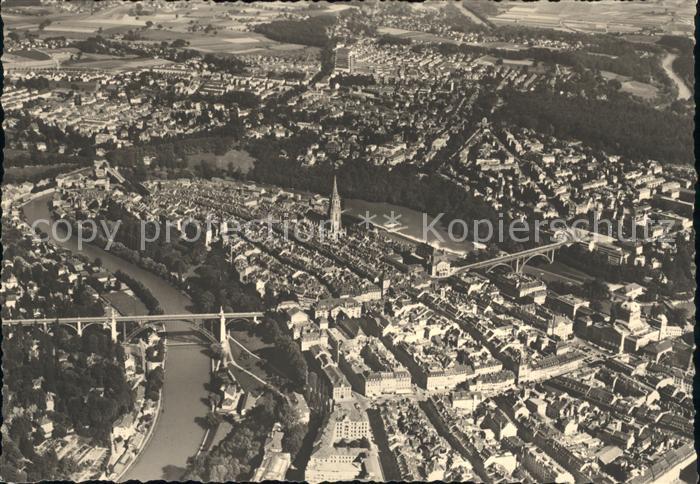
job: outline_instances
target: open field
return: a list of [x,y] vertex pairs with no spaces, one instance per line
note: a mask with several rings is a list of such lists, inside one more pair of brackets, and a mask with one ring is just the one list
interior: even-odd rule
[[500,6],[497,14],[489,16],[489,20],[498,25],[517,25],[592,33],[599,32],[616,32],[630,34],[640,32],[644,29],[662,29],[667,33],[678,33],[693,34],[694,3],[681,0],[667,0],[663,4],[647,2],[619,2],[608,0],[597,2],[565,2],[553,2],[518,3]]
[[240,37],[231,36],[223,37],[210,37],[200,36],[190,41],[190,48],[207,53],[246,53],[257,52],[259,53],[282,50],[303,50],[306,46],[295,44],[284,44],[273,41],[259,34],[251,33],[245,33]]
[[3,57],[2,61],[5,66],[20,66],[24,65],[41,66],[51,66],[55,64],[48,55],[46,59],[31,59],[25,56],[17,55],[13,52],[11,53],[3,53]]
[[[301,51],[309,51],[307,47],[295,44],[277,42],[249,30],[249,26],[274,20],[287,11],[297,11],[300,7],[287,4],[251,6],[230,6],[222,4],[191,4],[189,8],[171,9],[162,8],[154,13],[138,16],[132,15],[133,3],[101,9],[92,15],[85,14],[67,15],[54,9],[46,8],[47,15],[5,15],[6,30],[31,31],[43,37],[62,36],[71,39],[82,39],[99,34],[108,38],[114,35],[137,32],[142,41],[171,42],[179,38],[189,42],[189,48],[205,53],[228,54],[272,54]],[[47,19],[51,23],[42,31],[38,31],[38,25]],[[340,11],[345,8],[333,8]],[[205,32],[205,27],[211,31]]]
[[68,67],[111,70],[118,71],[145,68],[156,65],[170,64],[173,62],[166,60],[140,57],[134,56],[122,57],[103,55],[97,58],[95,54],[89,54],[88,56],[84,56],[80,60],[63,63],[63,67]]
[[606,80],[617,79],[622,85],[622,91],[639,97],[646,100],[652,100],[658,96],[658,89],[654,86],[650,84],[632,80],[628,77],[606,71],[602,71],[601,74]]
[[452,39],[424,32],[412,31],[389,27],[380,27],[377,29],[380,34],[388,35],[400,38],[423,41],[430,42],[437,42],[450,43],[454,44],[459,42]]
[[262,382],[251,375],[252,374],[264,381],[269,381],[270,377],[265,367],[265,361],[249,353],[250,352],[256,354],[259,350],[267,348],[271,346],[264,343],[257,337],[249,334],[245,331],[231,331],[230,334],[236,341],[229,339],[230,346],[233,358],[237,365],[247,370],[247,372],[235,367],[234,365],[229,365],[229,368],[243,389],[247,391],[260,391],[266,387]]
[[16,51],[12,52],[13,55],[22,58],[33,60],[47,60],[51,57],[42,52],[35,49],[27,50]]
[[5,174],[9,174],[17,177],[26,176],[37,175],[45,172],[52,171],[57,167],[64,168],[68,171],[73,167],[78,165],[62,164],[43,165],[23,166],[7,166],[7,163],[4,167]]
[[339,13],[351,8],[358,8],[353,5],[342,4],[326,3],[322,3],[323,8],[307,12],[309,16],[316,16],[321,15],[334,14]]
[[631,94],[642,98],[647,100],[651,100],[656,98],[657,92],[657,88],[649,84],[637,81],[627,81],[622,84],[622,91],[627,92]]
[[264,342],[258,337],[251,334],[244,330],[230,330],[229,334],[244,346],[251,352],[256,353],[258,350],[272,346],[272,345]]
[[[44,15],[20,14],[15,13],[3,12],[3,20],[5,24],[6,32],[13,30],[22,30],[29,29],[33,31],[37,30],[40,23],[46,19],[57,22],[70,19],[71,15],[53,13],[46,9],[42,9],[42,12],[48,12]],[[30,9],[25,7],[24,11],[29,11]]]
[[381,26],[383,27],[378,27],[377,31],[381,34],[391,35],[396,36],[401,36],[403,37],[409,34],[417,34],[421,32],[415,32],[398,28],[388,27]]

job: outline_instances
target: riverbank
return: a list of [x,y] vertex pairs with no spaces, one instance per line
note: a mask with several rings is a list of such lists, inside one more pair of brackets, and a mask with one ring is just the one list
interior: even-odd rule
[[[196,453],[200,445],[204,429],[197,423],[197,419],[204,417],[209,409],[206,404],[207,390],[206,385],[210,382],[209,357],[204,352],[204,346],[169,346],[169,370],[165,376],[161,399],[169,404],[163,407],[158,422],[138,461],[122,476],[121,480],[180,480],[185,473],[188,458]],[[56,245],[93,260],[99,258],[104,268],[113,273],[120,270],[140,282],[151,291],[165,313],[178,314],[187,314],[192,303],[188,296],[168,282],[148,271],[118,257],[113,253],[87,243],[79,250],[76,238],[57,240],[46,230],[46,225],[40,223],[39,227],[49,238]],[[31,225],[37,219],[51,219],[47,203],[52,193],[34,197],[23,206],[24,220]],[[191,329],[186,322],[173,322],[168,329],[168,334],[191,334]],[[168,337],[169,344],[174,339]]]
[[131,468],[135,464],[139,461],[143,452],[148,445],[160,418],[163,395],[162,389],[159,392],[159,396],[155,411],[155,419],[151,424],[141,446],[136,453],[134,458],[127,466],[124,470],[122,470],[116,478],[108,475],[104,476],[104,480],[112,480],[120,483],[123,477]]
[[[203,437],[200,445],[194,457],[198,457],[203,452],[210,450],[213,441],[218,431],[222,424],[221,423],[215,427],[211,427],[207,428]],[[220,361],[212,358],[210,360],[210,374],[213,376],[219,369],[220,365]],[[211,412],[215,412],[217,410],[212,402],[209,407]]]
[[206,386],[209,382],[209,358],[200,346],[168,346],[169,359],[162,397],[164,405],[160,420],[150,441],[139,461],[124,475],[122,480],[180,480],[185,473],[188,459],[199,451],[205,429],[196,421],[206,416],[208,410]]
[[[396,230],[373,222],[369,222],[373,227],[386,232],[392,236],[395,236],[406,241],[418,244],[428,243],[425,239],[404,233],[400,231],[402,229]],[[467,250],[457,250],[445,247],[438,242],[431,242],[428,244],[447,253],[464,258],[468,252]]]
[[[164,406],[164,397],[162,387],[158,392],[158,399],[155,411],[155,417],[149,428],[140,448],[136,451],[134,458],[129,463],[124,470],[121,471],[114,481],[117,482],[121,482],[123,476],[129,472],[135,464],[137,464],[141,458],[145,450],[148,446],[160,419],[161,413]],[[164,374],[167,374],[166,364],[167,360],[167,344],[164,353],[163,362],[162,366]],[[144,367],[144,373],[146,370]]]

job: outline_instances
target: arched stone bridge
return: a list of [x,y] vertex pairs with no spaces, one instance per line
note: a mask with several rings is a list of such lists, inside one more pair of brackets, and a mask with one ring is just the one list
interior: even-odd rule
[[488,260],[480,261],[462,266],[452,268],[451,272],[447,275],[437,277],[442,278],[450,277],[459,273],[479,269],[485,269],[489,271],[499,266],[506,267],[517,273],[521,273],[526,264],[535,257],[540,257],[544,259],[549,263],[553,263],[556,251],[561,247],[571,245],[576,239],[572,231],[568,230],[563,230],[555,233],[554,236],[555,242],[540,246],[509,254],[504,254]]

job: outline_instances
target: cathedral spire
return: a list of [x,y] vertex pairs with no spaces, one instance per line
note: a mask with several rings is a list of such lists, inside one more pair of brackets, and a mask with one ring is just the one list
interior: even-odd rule
[[332,199],[339,198],[339,196],[337,186],[337,178],[334,174],[333,183],[333,188],[332,195]]
[[336,176],[334,174],[333,185],[333,189],[330,201],[329,213],[330,231],[332,237],[336,237],[340,235],[341,231],[341,200],[338,192]]

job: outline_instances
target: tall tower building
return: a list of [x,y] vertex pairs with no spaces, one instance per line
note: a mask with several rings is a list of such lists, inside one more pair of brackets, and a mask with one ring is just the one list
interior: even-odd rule
[[667,324],[667,318],[665,314],[660,314],[658,320],[659,318],[660,323],[660,327],[658,332],[657,341],[660,341],[666,338]]
[[329,214],[330,228],[330,232],[333,237],[336,237],[340,235],[342,230],[341,223],[341,200],[338,193],[336,177],[334,175],[333,190],[330,201]]

